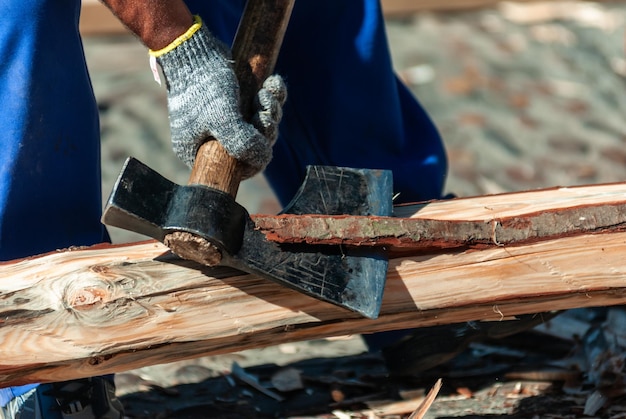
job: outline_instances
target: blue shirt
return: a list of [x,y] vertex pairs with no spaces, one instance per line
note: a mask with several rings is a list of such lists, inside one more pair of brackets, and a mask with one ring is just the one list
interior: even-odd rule
[[2,26],[0,30],[0,164],[0,260],[7,260],[75,245],[88,245],[104,240],[104,230],[99,221],[101,206],[99,128],[97,108],[87,72],[77,25],[80,7],[80,0],[22,0],[4,2]]
[[[101,209],[99,137],[98,114],[85,63],[77,25],[81,0],[20,0],[3,2],[3,21],[0,31],[0,194],[0,260],[8,260],[74,245],[88,245],[105,240],[105,231],[99,221]],[[15,397],[26,393],[37,385],[29,385],[0,389],[0,407]]]

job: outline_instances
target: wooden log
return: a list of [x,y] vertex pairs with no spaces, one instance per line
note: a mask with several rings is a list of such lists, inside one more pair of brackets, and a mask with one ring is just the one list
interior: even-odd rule
[[[36,381],[56,381],[126,370],[160,363],[314,338],[480,320],[507,320],[518,314],[582,307],[626,304],[626,233],[610,227],[599,233],[574,234],[520,245],[495,246],[482,249],[456,249],[422,254],[398,256],[390,260],[386,289],[380,319],[370,320],[253,276],[222,268],[206,268],[174,258],[161,243],[148,242],[119,246],[99,246],[61,251],[27,259],[0,264],[0,339],[2,343],[0,362],[0,385],[19,384]],[[512,214],[521,209],[527,213],[552,210],[556,190],[533,192],[456,200],[451,211],[452,201],[432,202],[422,209],[438,219],[454,219],[456,213]],[[592,207],[595,203],[626,201],[626,185],[603,185],[598,187],[572,188],[571,200]]]

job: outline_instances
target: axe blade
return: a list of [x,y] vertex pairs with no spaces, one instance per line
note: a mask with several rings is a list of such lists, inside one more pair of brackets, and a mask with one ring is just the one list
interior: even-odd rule
[[[138,232],[161,241],[171,231],[187,231],[200,236],[217,246],[223,255],[220,264],[258,275],[321,300],[349,309],[369,318],[376,318],[380,310],[388,265],[385,254],[380,250],[346,248],[323,245],[281,245],[268,241],[263,233],[257,230],[248,213],[227,194],[201,185],[181,186],[170,181],[135,159],[128,158],[105,208],[102,219],[105,224]],[[343,168],[323,166],[309,166],[306,178],[297,195],[284,212],[289,214],[366,215],[390,216],[392,212],[392,176],[390,171]]]
[[135,158],[129,157],[125,162],[105,206],[101,220],[106,225],[121,228],[154,238],[162,242],[166,233],[162,227],[165,222],[165,215],[164,208],[168,208],[171,197],[175,195],[178,185],[170,181]]
[[[252,221],[244,236],[244,243],[235,260],[229,265],[274,280],[306,294],[351,310],[371,319],[377,318],[381,307],[388,266],[386,254],[381,249],[347,248],[325,245],[280,245],[268,241],[262,233],[255,229]],[[387,170],[358,169],[328,166],[308,166],[304,181],[296,195],[282,213],[299,215],[306,214],[377,216],[392,216],[392,173]]]

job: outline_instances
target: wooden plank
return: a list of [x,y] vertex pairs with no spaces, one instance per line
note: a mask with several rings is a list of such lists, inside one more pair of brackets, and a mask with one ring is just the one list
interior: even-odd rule
[[[478,8],[492,7],[503,0],[381,0],[381,5],[385,17],[399,17],[416,13],[430,11],[454,11]],[[97,0],[82,0],[82,6],[80,26],[82,36],[107,35],[117,35],[130,33],[115,17],[106,7]],[[518,0],[514,3],[538,3],[543,2],[540,0]],[[615,0],[596,0],[599,1],[617,1]]]
[[[416,13],[431,11],[435,12],[439,11],[443,12],[448,11],[458,11],[472,9],[493,7],[506,0],[381,0],[382,9],[385,17],[399,17]],[[509,3],[558,3],[558,1],[542,0],[516,0]],[[616,0],[594,0],[598,2],[618,1]]]
[[[443,11],[458,10],[492,6],[498,3],[500,0],[410,0],[381,0],[381,4],[383,12],[386,17],[394,17],[429,11]],[[526,2],[530,0],[520,0]]]
[[[418,255],[397,255],[391,260],[381,315],[378,320],[369,320],[261,279],[226,269],[208,269],[173,258],[162,244],[149,242],[120,246],[100,246],[62,251],[0,265],[0,341],[4,342],[0,361],[0,385],[18,384],[36,381],[56,381],[126,370],[149,365],[288,342],[332,336],[478,320],[506,320],[518,314],[582,307],[626,304],[626,232],[609,229],[598,234],[573,234],[566,237],[513,246],[496,246],[478,250],[448,250]],[[520,208],[550,209],[554,190],[459,200],[454,204],[465,203],[465,214],[499,211],[511,214]],[[596,201],[626,199],[626,185],[604,185],[579,189],[578,199],[591,206]],[[450,201],[431,202],[422,210],[441,219],[454,219],[455,214],[449,212]]]

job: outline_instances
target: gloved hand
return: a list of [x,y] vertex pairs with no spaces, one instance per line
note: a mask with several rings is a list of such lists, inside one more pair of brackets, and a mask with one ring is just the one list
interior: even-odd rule
[[156,58],[164,73],[168,95],[168,105],[173,149],[180,159],[192,168],[198,147],[210,136],[218,140],[229,154],[243,163],[243,180],[265,169],[272,156],[272,147],[278,137],[278,127],[287,93],[285,84],[280,76],[274,75],[266,79],[254,102],[255,112],[251,124],[244,121],[240,109],[240,98],[239,85],[234,72],[230,51],[203,26],[200,18],[196,16],[196,23],[186,33],[162,50],[149,52]]

